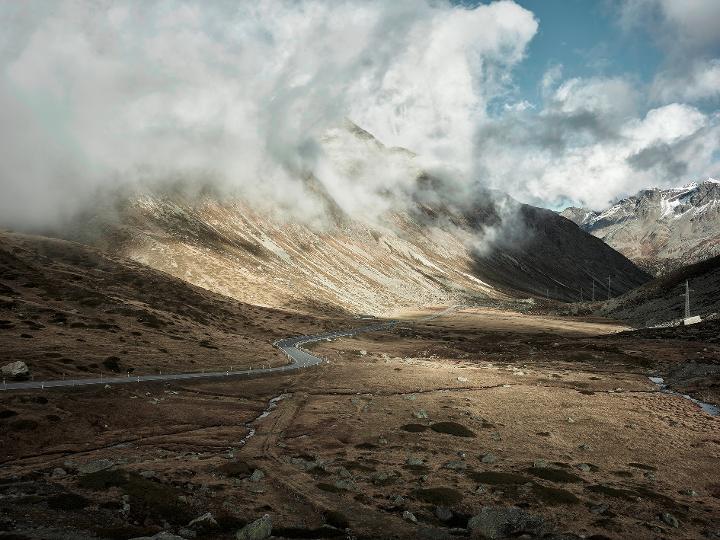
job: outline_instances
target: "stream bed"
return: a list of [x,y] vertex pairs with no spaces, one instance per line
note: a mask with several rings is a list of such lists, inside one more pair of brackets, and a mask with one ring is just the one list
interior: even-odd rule
[[661,392],[683,398],[688,400],[699,406],[703,411],[712,416],[720,416],[720,407],[715,405],[698,400],[686,394],[683,394],[670,389],[665,383],[663,377],[649,377],[650,381],[654,383],[658,387]]
[[248,430],[248,434],[239,441],[239,446],[243,446],[256,434],[256,430],[253,426],[254,423],[268,416],[277,406],[278,402],[291,396],[293,394],[281,394],[270,399],[266,408],[259,415],[248,422],[245,425]]

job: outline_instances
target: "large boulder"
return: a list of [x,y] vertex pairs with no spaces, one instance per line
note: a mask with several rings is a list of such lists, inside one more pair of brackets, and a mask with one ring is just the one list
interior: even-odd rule
[[30,376],[30,371],[28,367],[24,362],[20,361],[15,361],[17,362],[12,362],[5,365],[0,368],[3,378],[15,380],[27,380]]
[[272,520],[270,515],[266,514],[263,517],[247,525],[236,533],[236,540],[263,540],[270,537],[272,533]]
[[516,507],[483,507],[478,514],[470,519],[467,526],[475,535],[479,534],[483,538],[493,540],[518,536],[524,533],[536,534],[540,532],[544,524],[543,519]]

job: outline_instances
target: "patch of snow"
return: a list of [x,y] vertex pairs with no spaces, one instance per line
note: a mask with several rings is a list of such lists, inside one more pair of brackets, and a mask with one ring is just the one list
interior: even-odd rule
[[681,203],[680,198],[670,199],[670,200],[663,198],[661,201],[661,219],[674,214],[676,209]]

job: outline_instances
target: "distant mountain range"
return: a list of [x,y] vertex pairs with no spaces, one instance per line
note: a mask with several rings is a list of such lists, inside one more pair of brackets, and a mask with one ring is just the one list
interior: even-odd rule
[[635,195],[619,201],[606,210],[599,212],[584,208],[572,207],[566,208],[560,214],[574,222],[584,230],[601,239],[636,263],[640,267],[655,275],[664,274],[681,266],[701,261],[720,254],[720,180],[710,178],[704,181],[691,183],[678,188],[664,189],[657,188],[642,190]]

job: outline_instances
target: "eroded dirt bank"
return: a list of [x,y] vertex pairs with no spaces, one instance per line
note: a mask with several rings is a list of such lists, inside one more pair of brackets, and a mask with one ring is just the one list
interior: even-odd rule
[[[330,362],[301,374],[248,381],[208,382],[0,394],[0,416],[4,436],[0,459],[0,529],[29,538],[131,538],[165,530],[188,537],[229,538],[246,522],[270,513],[277,537],[437,538],[479,535],[467,529],[483,508],[517,506],[524,514],[504,530],[536,537],[562,533],[598,538],[711,538],[720,537],[720,430],[720,419],[708,416],[689,401],[657,392],[646,376],[660,368],[651,357],[660,353],[643,338],[617,334],[623,327],[603,321],[566,320],[490,310],[466,309],[422,324],[400,324],[394,331],[317,344],[311,349]],[[704,362],[719,363],[719,345],[666,342],[655,344],[678,362],[703,355]],[[274,396],[286,395],[267,416],[253,423]],[[187,524],[208,512],[212,512],[214,523]],[[257,431],[245,444],[240,444],[251,428]],[[53,535],[59,529],[75,531],[74,535]]]

